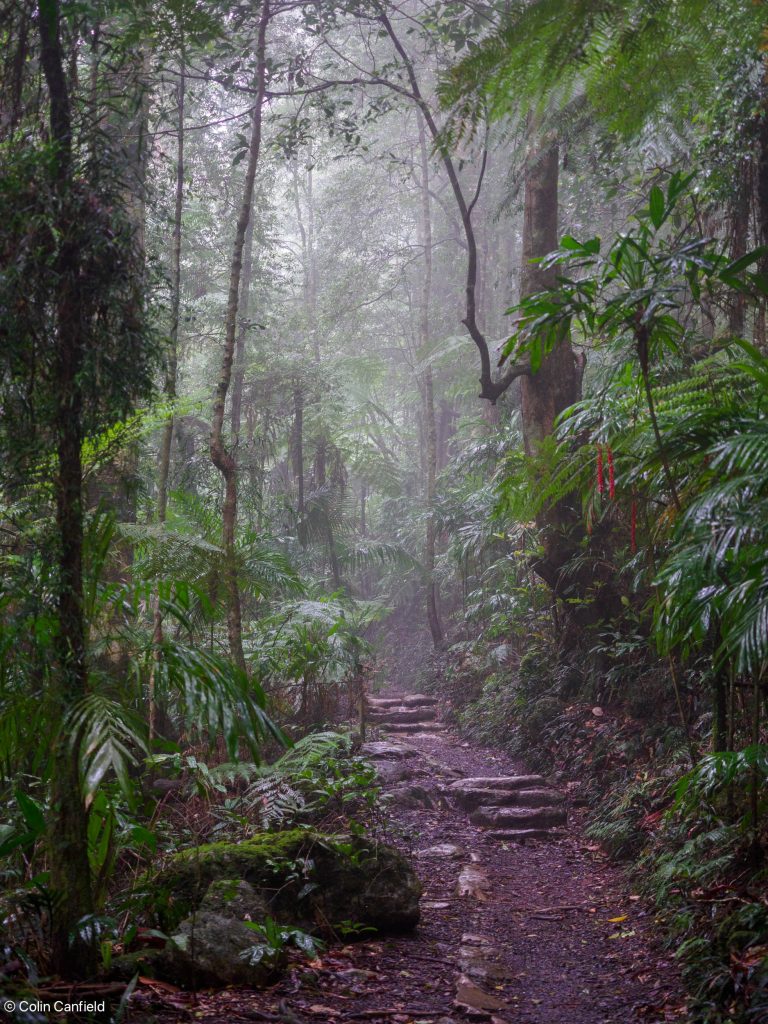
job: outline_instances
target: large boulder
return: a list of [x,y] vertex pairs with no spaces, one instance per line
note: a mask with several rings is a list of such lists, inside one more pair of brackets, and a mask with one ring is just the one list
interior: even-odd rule
[[[414,928],[419,920],[420,883],[407,860],[391,847],[358,837],[331,837],[310,830],[298,829],[279,833],[258,835],[241,843],[211,843],[175,854],[151,881],[152,896],[160,927],[171,935],[182,921],[198,910],[222,914],[221,895],[215,887],[209,898],[212,884],[233,879],[248,883],[261,903],[258,913],[312,932],[342,924],[369,927],[382,932],[399,932]],[[248,901],[247,893],[233,899]]]

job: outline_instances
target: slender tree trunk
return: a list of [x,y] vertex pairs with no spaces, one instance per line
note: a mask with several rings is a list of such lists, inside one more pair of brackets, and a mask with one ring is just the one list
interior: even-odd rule
[[238,448],[242,417],[242,404],[245,373],[247,333],[248,329],[247,320],[249,314],[250,296],[253,274],[253,250],[254,218],[250,217],[244,250],[239,312],[240,327],[237,336],[234,364],[234,378],[232,390],[231,415],[231,430],[233,447]]
[[[730,256],[733,261],[745,255],[747,249],[749,229],[750,201],[749,179],[750,171],[750,161],[744,160],[740,168],[736,194],[733,200],[731,210],[731,247]],[[745,323],[746,296],[737,291],[731,301],[731,307],[729,311],[729,329],[732,334],[740,337],[744,335]]]
[[251,135],[241,208],[237,223],[231,264],[228,300],[225,323],[225,337],[220,374],[214,397],[210,449],[212,462],[222,475],[224,486],[224,501],[222,509],[222,540],[225,553],[224,568],[228,602],[227,617],[230,654],[237,667],[246,672],[246,665],[242,642],[242,616],[235,547],[238,491],[236,456],[227,448],[223,434],[226,402],[231,383],[237,333],[238,311],[246,234],[250,220],[255,178],[260,152],[263,102],[265,93],[266,63],[266,31],[269,18],[269,0],[263,0],[257,40],[257,71],[256,94],[251,126]]
[[309,158],[311,163],[307,170],[306,184],[307,204],[307,230],[308,284],[307,305],[314,359],[318,365],[321,359],[320,342],[317,319],[318,274],[316,254],[313,185],[312,153],[310,148]]
[[[425,493],[427,513],[424,559],[426,582],[426,604],[427,618],[434,647],[438,648],[443,640],[443,630],[440,620],[438,602],[438,587],[435,577],[436,551],[436,527],[435,523],[437,454],[437,436],[432,368],[428,363],[422,373],[422,389],[425,439],[426,483]],[[421,305],[419,313],[419,360],[424,361],[428,354],[430,338],[430,308],[432,285],[432,236],[429,185],[429,161],[423,119],[419,115],[419,143],[421,174],[421,239],[424,253]]]
[[[171,318],[164,387],[165,396],[171,407],[177,396],[178,347],[181,301],[181,275],[182,223],[184,192],[185,122],[185,66],[182,58],[177,89],[177,150],[174,215],[171,256]],[[175,417],[172,407],[163,428],[158,461],[158,494],[156,515],[158,524],[162,527],[166,521],[172,445],[175,425]],[[158,597],[153,626],[154,661],[149,683],[149,739],[150,745],[157,734],[158,709],[156,695],[156,678],[163,638],[163,619]]]
[[304,394],[300,382],[295,386],[293,395],[294,401],[293,452],[293,471],[297,489],[297,514],[302,518],[305,510],[304,475]]
[[[171,319],[164,389],[166,399],[172,404],[176,398],[181,290],[182,221],[184,192],[184,158],[185,77],[183,63],[180,68],[177,97],[177,153],[173,233],[171,259]],[[164,426],[159,457],[159,466],[157,520],[162,525],[166,520],[171,452],[174,427],[174,415],[171,411]]]
[[66,714],[88,691],[85,626],[83,611],[82,549],[83,545],[82,398],[80,378],[84,363],[78,289],[79,251],[66,240],[70,233],[67,221],[72,169],[72,130],[68,86],[65,78],[59,32],[59,6],[57,0],[40,0],[38,18],[41,47],[41,64],[49,93],[51,136],[56,147],[54,188],[59,198],[61,246],[56,271],[59,282],[56,316],[57,407],[55,417],[57,468],[54,480],[58,549],[57,610],[58,615],[57,670],[52,674],[51,695],[60,726],[52,751],[50,849],[51,887],[55,895],[52,935],[52,958],[55,971],[67,977],[90,973],[95,964],[95,945],[77,929],[78,921],[95,910],[88,856],[87,813],[83,800],[78,757],[80,737],[67,737],[62,727]]

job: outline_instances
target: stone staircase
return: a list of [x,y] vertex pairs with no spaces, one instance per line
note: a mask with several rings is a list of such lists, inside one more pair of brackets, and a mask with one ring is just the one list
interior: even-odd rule
[[[487,830],[491,838],[500,840],[523,841],[528,839],[551,838],[564,834],[559,828],[566,825],[567,815],[563,796],[548,785],[541,775],[462,778],[439,787],[442,796],[467,813],[472,823]],[[446,730],[438,719],[437,698],[422,694],[386,697],[367,697],[367,719],[384,733],[407,736],[436,735]],[[369,744],[369,749],[378,746],[389,749],[378,756],[383,760],[392,759],[394,749],[391,744]],[[406,750],[418,756],[420,751],[403,746],[404,757]]]
[[437,698],[428,695],[415,694],[406,696],[382,698],[367,697],[367,716],[369,723],[387,733],[413,734],[424,732],[433,733],[443,731],[445,727],[437,720]]
[[448,786],[447,793],[456,805],[469,812],[470,822],[489,829],[492,838],[514,840],[553,836],[553,829],[566,824],[567,818],[563,796],[548,786],[540,775],[513,776],[468,778],[457,781]]

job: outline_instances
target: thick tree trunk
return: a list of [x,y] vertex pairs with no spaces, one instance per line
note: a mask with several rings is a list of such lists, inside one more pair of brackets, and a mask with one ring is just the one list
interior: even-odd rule
[[260,152],[263,102],[265,91],[266,63],[266,31],[269,18],[269,0],[263,0],[257,43],[257,73],[256,94],[251,126],[251,135],[241,208],[237,223],[231,265],[229,290],[225,324],[225,337],[220,374],[214,397],[210,451],[212,463],[221,473],[224,483],[224,500],[222,510],[222,541],[225,553],[224,568],[228,605],[227,612],[228,636],[231,658],[242,671],[247,671],[242,643],[242,616],[235,547],[238,489],[236,458],[225,444],[223,432],[227,395],[230,389],[237,334],[238,312],[245,240],[250,220],[255,178]]
[[[82,399],[80,378],[84,360],[78,290],[78,250],[65,241],[58,257],[57,277],[60,282],[56,313],[56,354],[57,406],[55,420],[57,470],[54,481],[58,545],[57,611],[58,615],[57,670],[52,674],[51,697],[61,727],[54,741],[51,775],[50,874],[55,900],[52,933],[52,957],[54,970],[67,978],[90,973],[95,964],[95,943],[78,930],[78,922],[94,910],[87,837],[87,812],[83,801],[79,765],[79,737],[66,736],[61,726],[69,710],[88,693],[86,642],[83,608],[82,551],[83,546]],[[66,219],[71,180],[72,131],[68,87],[63,68],[59,31],[59,8],[57,0],[41,0],[39,7],[41,63],[49,93],[51,135],[56,147],[54,186],[64,221],[59,228],[64,240],[70,233]]]
[[[443,631],[439,616],[438,587],[435,579],[436,543],[435,509],[436,501],[437,441],[433,376],[431,367],[428,363],[422,374],[422,389],[424,418],[426,477],[425,493],[427,516],[424,557],[426,584],[426,609],[428,623],[434,647],[438,648],[443,640]],[[419,360],[424,360],[428,355],[430,336],[430,308],[432,285],[432,235],[429,187],[429,161],[423,119],[419,116],[419,142],[421,173],[421,240],[423,247],[423,270],[421,304],[419,319]]]
[[[531,160],[526,176],[525,190],[521,283],[521,298],[553,286],[555,273],[532,261],[554,250],[558,244],[558,171],[559,155],[557,146],[552,146]],[[525,452],[530,456],[536,455],[545,439],[551,436],[556,418],[562,411],[581,397],[581,374],[570,341],[567,337],[544,358],[538,372],[521,377],[521,414]],[[564,501],[542,513],[538,524],[542,530],[543,554],[535,566],[537,572],[558,594],[561,589],[561,570],[575,548],[569,533],[574,524],[574,515]]]
[[[540,264],[530,262],[556,249],[559,243],[558,220],[558,167],[559,155],[557,145],[533,159],[526,176],[525,187],[521,285],[521,298],[555,286],[555,271],[543,269]],[[569,339],[565,339],[543,360],[540,369],[522,379],[522,418],[525,450],[528,455],[535,454],[542,441],[552,433],[556,416],[580,398],[580,379],[573,350]]]

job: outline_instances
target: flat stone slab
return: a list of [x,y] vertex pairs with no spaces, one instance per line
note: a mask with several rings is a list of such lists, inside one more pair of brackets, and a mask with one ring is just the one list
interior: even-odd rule
[[437,698],[427,695],[406,695],[395,697],[367,697],[367,704],[372,708],[413,707],[422,707],[433,706],[437,704]]
[[455,802],[459,806],[468,811],[476,809],[481,805],[494,806],[531,806],[535,807],[557,805],[563,803],[564,797],[556,791],[546,788],[507,790],[489,790],[453,784],[449,788],[448,794]]
[[387,731],[397,733],[413,733],[425,731],[436,732],[443,731],[445,727],[436,722],[419,722],[399,723],[377,722],[370,722]]
[[430,707],[416,707],[410,708],[402,706],[384,709],[371,708],[371,712],[369,716],[370,721],[377,724],[385,721],[389,723],[412,722],[420,722],[435,719],[435,710]]
[[488,838],[501,842],[516,842],[521,843],[530,840],[546,839],[547,840],[554,840],[565,837],[568,833],[560,829],[540,828],[530,828],[526,829],[512,829],[493,831],[487,833]]
[[500,829],[508,826],[513,829],[530,828],[548,828],[565,824],[567,819],[566,811],[560,807],[504,807],[480,806],[475,812],[470,815],[470,820],[473,824]]
[[416,748],[410,747],[404,744],[399,744],[387,741],[372,741],[364,744],[361,748],[361,754],[366,757],[372,760],[395,760],[411,758],[418,758],[421,754]]
[[528,789],[547,786],[544,778],[539,775],[523,775],[519,776],[484,777],[465,778],[451,787],[456,788],[509,791],[519,789]]

